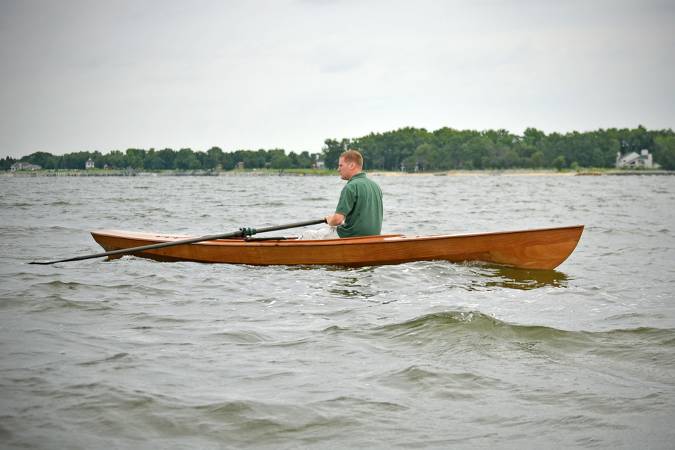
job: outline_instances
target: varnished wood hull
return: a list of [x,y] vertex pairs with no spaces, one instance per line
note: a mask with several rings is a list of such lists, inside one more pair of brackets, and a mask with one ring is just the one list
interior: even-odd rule
[[[583,225],[566,227],[490,233],[457,235],[413,236],[389,235],[327,240],[278,240],[246,241],[239,239],[216,240],[144,251],[135,255],[162,261],[193,261],[207,263],[219,263],[261,265],[324,265],[363,266],[393,264],[425,260],[445,260],[454,262],[478,261],[528,269],[553,269],[562,263],[574,250],[583,231]],[[183,239],[187,236],[177,236],[109,230],[91,232],[93,238],[107,251]]]

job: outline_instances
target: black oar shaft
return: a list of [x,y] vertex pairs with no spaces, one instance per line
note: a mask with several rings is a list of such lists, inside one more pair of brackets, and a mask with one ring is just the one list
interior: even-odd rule
[[234,232],[219,234],[207,235],[198,237],[141,246],[115,250],[99,253],[58,260],[41,262],[37,260],[29,264],[47,265],[62,262],[77,261],[102,257],[126,254],[132,254],[148,250],[190,244],[204,241],[246,236],[261,233],[313,225],[321,223],[325,223],[325,219],[319,219],[310,221],[294,223],[276,226],[265,227],[257,229],[251,228],[243,228]]

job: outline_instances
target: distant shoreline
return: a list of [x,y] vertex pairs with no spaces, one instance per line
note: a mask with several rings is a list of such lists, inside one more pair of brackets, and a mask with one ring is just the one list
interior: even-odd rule
[[566,170],[560,171],[556,170],[536,169],[509,169],[505,170],[456,170],[437,172],[409,173],[399,172],[382,172],[378,171],[368,172],[372,175],[389,176],[472,176],[612,176],[635,175],[675,175],[675,171],[657,170],[632,170],[610,169]]
[[[146,177],[169,176],[336,176],[337,172],[333,170],[321,169],[300,169],[280,170],[262,169],[219,171],[205,171],[201,170],[189,171],[167,171],[151,172],[143,171],[110,169],[76,170],[43,170],[8,172],[10,171],[0,172],[0,176],[23,177],[108,177],[135,176]],[[365,171],[370,175],[378,177],[439,176],[461,177],[466,176],[620,176],[643,175],[675,175],[675,171],[659,170],[585,169],[572,170],[520,169],[509,169],[505,170],[458,170],[427,172],[372,171]]]

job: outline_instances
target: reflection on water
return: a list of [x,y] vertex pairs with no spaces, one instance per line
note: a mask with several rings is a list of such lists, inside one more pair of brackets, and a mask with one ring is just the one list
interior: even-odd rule
[[328,266],[325,271],[331,272],[334,277],[334,284],[326,291],[330,294],[338,297],[370,299],[374,297],[380,293],[378,288],[379,284],[375,277],[376,273],[376,267],[368,266],[369,267],[352,268],[336,266]]
[[487,279],[484,284],[485,287],[509,288],[513,289],[528,290],[535,289],[548,286],[564,288],[568,286],[569,279],[567,275],[557,270],[530,270],[492,265],[484,265],[479,268],[479,274]]
[[337,266],[297,265],[292,266],[285,266],[284,269],[288,271],[315,271],[322,273],[328,273],[332,283],[326,288],[326,292],[333,296],[351,298],[371,298],[382,292],[378,289],[379,281],[375,278],[376,272],[379,266],[365,266],[359,267]]
[[305,269],[321,270],[329,275],[333,282],[325,288],[327,293],[337,297],[370,299],[377,297],[387,303],[409,296],[415,297],[423,293],[441,294],[458,288],[469,291],[489,291],[503,289],[531,290],[545,287],[568,288],[569,277],[565,273],[555,270],[530,270],[473,262],[462,264],[443,261],[422,261],[394,266],[372,266],[356,268],[333,266],[325,266],[321,268],[305,266]]

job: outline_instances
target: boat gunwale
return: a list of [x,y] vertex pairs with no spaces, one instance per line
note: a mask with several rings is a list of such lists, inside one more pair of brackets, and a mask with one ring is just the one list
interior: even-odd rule
[[[265,247],[288,246],[338,246],[361,245],[390,244],[421,241],[459,239],[463,238],[499,236],[512,234],[535,233],[578,229],[580,237],[585,225],[571,225],[570,226],[539,228],[532,229],[460,234],[430,235],[413,235],[393,234],[365,236],[350,238],[342,238],[319,240],[307,240],[293,239],[289,240],[275,239],[261,241],[238,239],[229,239],[209,240],[188,244],[179,244],[185,245],[220,246],[255,246]],[[156,242],[170,242],[181,239],[188,239],[196,236],[161,235],[139,232],[132,232],[120,230],[95,230],[90,234],[129,240]]]

